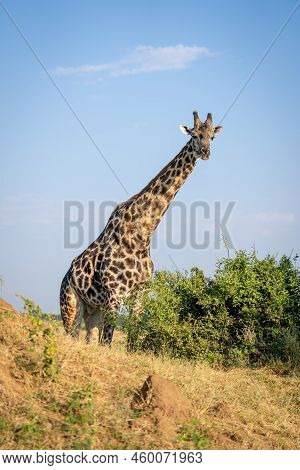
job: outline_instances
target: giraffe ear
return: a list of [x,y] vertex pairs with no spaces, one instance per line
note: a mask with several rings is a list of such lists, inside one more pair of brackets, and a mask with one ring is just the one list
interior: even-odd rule
[[214,133],[216,134],[221,130],[223,126],[216,126],[214,129]]
[[187,135],[191,134],[191,129],[187,128],[189,127],[185,125],[180,125],[179,128],[183,134],[187,134]]

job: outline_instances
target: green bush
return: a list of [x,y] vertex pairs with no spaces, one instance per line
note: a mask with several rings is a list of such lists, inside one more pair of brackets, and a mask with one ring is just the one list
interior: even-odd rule
[[20,296],[24,302],[24,312],[29,318],[31,322],[31,325],[28,329],[29,338],[32,346],[32,350],[34,350],[36,346],[36,340],[41,336],[44,340],[44,344],[42,354],[42,366],[43,374],[51,380],[56,382],[60,369],[58,357],[58,347],[55,334],[58,328],[58,323],[54,318],[54,316],[48,313],[44,313],[39,305],[37,305],[32,301],[22,296]]
[[[225,258],[218,262],[214,278],[206,278],[201,270],[194,268],[189,272],[181,273],[157,272],[140,295],[139,300],[142,306],[142,313],[138,318],[130,314],[124,322],[124,327],[128,334],[128,343],[133,350],[150,351],[155,354],[165,354],[175,357],[194,359],[200,358],[212,363],[221,363],[225,365],[262,365],[277,361],[287,362],[292,367],[296,367],[300,360],[300,318],[300,282],[299,271],[293,264],[292,260],[284,256],[279,261],[274,257],[269,255],[260,261],[255,252],[238,251],[233,259]],[[132,298],[127,302],[130,310],[136,300]]]

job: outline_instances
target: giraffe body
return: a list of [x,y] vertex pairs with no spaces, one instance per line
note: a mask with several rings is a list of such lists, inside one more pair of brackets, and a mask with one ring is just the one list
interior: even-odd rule
[[[208,117],[203,125],[199,119],[197,113],[194,113],[194,130],[182,125],[183,132],[191,135],[192,139],[186,144],[178,155],[169,162],[153,180],[140,192],[125,202],[118,205],[112,213],[102,233],[84,252],[74,259],[62,282],[60,295],[61,313],[66,331],[74,336],[78,336],[82,318],[85,322],[87,333],[87,341],[96,340],[100,343],[110,344],[112,340],[114,327],[114,320],[123,299],[150,279],[153,271],[153,265],[150,255],[150,245],[151,237],[175,195],[193,170],[199,158],[209,159],[209,144],[218,129],[213,129]],[[201,128],[202,139],[198,137]]]

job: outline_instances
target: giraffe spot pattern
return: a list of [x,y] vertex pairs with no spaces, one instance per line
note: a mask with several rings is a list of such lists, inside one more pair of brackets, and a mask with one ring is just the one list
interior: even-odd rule
[[[127,295],[149,279],[153,271],[153,265],[150,255],[150,240],[154,231],[175,195],[193,169],[196,163],[192,144],[188,143],[183,149],[142,191],[125,202],[118,205],[112,214],[103,232],[83,253],[73,260],[70,268],[62,282],[60,295],[62,316],[66,330],[70,333],[78,315],[78,305],[82,303],[85,309],[101,309],[116,313],[123,297]],[[104,322],[103,331],[103,341],[111,342],[113,327],[108,323]]]

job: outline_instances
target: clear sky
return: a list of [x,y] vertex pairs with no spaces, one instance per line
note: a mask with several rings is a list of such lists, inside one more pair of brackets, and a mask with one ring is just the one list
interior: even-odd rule
[[[192,112],[195,108],[203,119],[211,111],[214,121],[218,123],[295,6],[296,1],[166,1],[55,1],[51,2],[6,0],[5,5],[34,50],[115,171],[130,195],[141,189],[186,143],[186,137],[179,132],[178,124],[192,125]],[[91,242],[92,211],[88,212],[88,201],[94,203],[97,210],[103,201],[124,201],[128,196],[80,126],[5,12],[0,8],[1,105],[0,110],[1,173],[0,180],[0,274],[4,280],[1,295],[15,304],[14,292],[18,292],[40,303],[43,309],[58,312],[58,294],[61,280],[72,260]],[[300,82],[299,44],[300,34],[300,7],[222,123],[224,127],[213,143],[210,161],[201,161],[175,199],[183,203],[187,213],[186,221],[174,210],[171,224],[162,224],[157,235],[157,247],[152,251],[156,268],[182,269],[197,265],[208,274],[213,274],[216,260],[225,254],[214,241],[216,227],[214,221],[216,204],[220,203],[224,211],[231,200],[236,202],[226,226],[236,249],[250,249],[254,245],[260,255],[299,252]],[[84,205],[84,240],[79,248],[64,247],[64,201],[78,201]],[[195,226],[196,238],[201,243],[205,230],[209,230],[209,244],[204,250],[190,245],[190,225]],[[204,201],[209,209],[209,219],[203,220],[203,210],[193,214],[191,206],[194,201]],[[176,242],[186,233],[187,241],[181,249],[171,248],[166,226]]]

